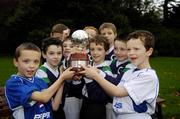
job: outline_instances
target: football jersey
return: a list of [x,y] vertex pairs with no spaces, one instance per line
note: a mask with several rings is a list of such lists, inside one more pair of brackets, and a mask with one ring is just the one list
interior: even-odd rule
[[52,114],[51,109],[52,111],[51,101],[47,102],[48,103],[43,103],[31,100],[31,96],[34,91],[41,91],[47,88],[47,84],[41,79],[36,77],[32,77],[31,79],[28,79],[24,77],[17,75],[12,75],[10,79],[6,82],[5,92],[7,101],[10,108],[13,112],[13,117],[16,119],[52,119]]
[[[95,81],[91,79],[84,77],[86,85],[84,86],[83,91],[83,95],[87,97],[89,99],[95,102],[100,103],[105,103],[103,104],[107,103],[108,96],[99,84]],[[100,76],[101,74],[103,78],[104,77],[107,75],[111,75],[112,76],[111,70],[109,66],[109,61],[104,61],[104,62],[94,67],[97,67],[100,71]]]
[[112,47],[108,50],[108,54],[105,56],[105,60],[113,61],[111,60],[115,59],[114,50],[114,46]]
[[159,83],[158,78],[155,71],[154,70],[149,68],[150,69],[145,69],[137,70],[132,69],[125,72],[118,86],[123,86],[127,91],[128,92],[128,96],[122,97],[114,97],[113,102],[113,107],[114,111],[120,114],[135,113],[142,113],[153,114],[155,110],[156,100],[156,99],[158,95],[159,87]]

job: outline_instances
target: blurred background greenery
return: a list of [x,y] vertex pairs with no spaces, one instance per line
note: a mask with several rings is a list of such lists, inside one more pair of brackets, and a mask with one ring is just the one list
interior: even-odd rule
[[104,22],[111,22],[115,24],[118,30],[118,34],[123,33],[128,33],[134,30],[139,29],[143,29],[148,30],[154,33],[156,37],[156,55],[167,56],[180,56],[180,16],[180,0],[60,0],[62,1],[56,0],[0,0],[0,54],[12,54],[17,46],[21,43],[27,41],[31,41],[39,45],[41,44],[41,40],[46,37],[49,36],[52,26],[57,23],[62,23],[66,25],[70,28],[72,32],[77,29],[81,29],[88,25],[92,25],[98,28]]

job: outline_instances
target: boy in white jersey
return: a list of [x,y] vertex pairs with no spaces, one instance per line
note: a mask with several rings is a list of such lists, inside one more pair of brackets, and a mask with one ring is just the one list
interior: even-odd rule
[[[18,119],[35,119],[39,118],[48,119],[53,119],[52,113],[52,109],[56,111],[59,102],[59,98],[54,97],[54,100],[51,100],[53,95],[56,93],[57,95],[59,89],[62,85],[64,80],[72,78],[75,72],[71,71],[70,72],[71,68],[62,73],[58,80],[48,88],[47,84],[41,79],[37,77],[34,76],[38,68],[40,63],[41,53],[40,49],[34,44],[32,43],[24,43],[22,44],[16,48],[14,59],[13,58],[14,64],[18,69],[18,73],[16,75],[12,75],[10,79],[6,82],[5,92],[7,101],[10,108],[13,112],[13,118]],[[59,93],[57,96],[58,97]]]
[[127,47],[128,51],[128,56],[132,63],[137,67],[136,69],[132,69],[125,72],[120,82],[117,86],[110,83],[100,76],[96,68],[90,66],[86,67],[84,66],[85,71],[80,72],[85,75],[90,77],[98,82],[103,88],[106,92],[113,96],[114,96],[113,103],[113,108],[117,115],[117,119],[151,119],[150,115],[154,113],[155,109],[156,101],[158,95],[159,87],[159,82],[155,70],[152,69],[149,62],[149,58],[152,54],[155,40],[153,34],[148,31],[142,30],[138,30],[134,32],[133,32],[128,35]]
[[[122,77],[125,72],[132,68],[134,68],[134,67],[130,61],[129,60],[127,54],[127,34],[121,34],[120,36],[115,39],[114,44],[114,53],[116,57],[111,63],[110,66],[111,69],[113,74],[113,77],[109,76],[104,77],[109,80],[111,80],[112,83],[116,85],[119,83]],[[114,119],[116,118],[112,107],[113,98],[111,98],[108,100],[108,104],[106,105],[107,111],[106,109],[107,113],[107,118],[105,119]]]

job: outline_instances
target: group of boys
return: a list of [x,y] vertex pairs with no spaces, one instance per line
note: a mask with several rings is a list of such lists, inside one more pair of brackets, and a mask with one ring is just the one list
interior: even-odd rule
[[[156,99],[159,91],[159,82],[155,70],[152,69],[149,63],[149,58],[153,52],[154,44],[154,35],[148,31],[140,30],[135,31],[127,35],[123,34],[117,37],[117,31],[115,25],[112,23],[104,22],[99,28],[99,32],[94,26],[88,26],[83,29],[89,41],[83,44],[78,44],[73,41],[73,37],[69,37],[70,33],[70,29],[66,26],[62,24],[57,24],[52,28],[51,37],[47,38],[43,40],[41,50],[35,45],[31,43],[22,43],[15,51],[14,63],[18,70],[17,74],[12,76],[6,83],[6,97],[10,108],[13,112],[13,118],[18,119],[52,119],[52,118],[56,119],[60,118],[65,119],[131,119],[150,119],[155,110]],[[83,70],[77,73],[81,75],[76,75],[77,72],[72,70],[73,67],[68,67],[68,59],[73,52],[83,52],[88,53],[91,60],[91,65],[83,66]],[[45,62],[39,67],[41,56],[41,52]]]

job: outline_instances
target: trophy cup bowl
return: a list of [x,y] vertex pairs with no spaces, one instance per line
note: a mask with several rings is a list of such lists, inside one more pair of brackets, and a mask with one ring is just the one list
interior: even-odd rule
[[68,66],[70,66],[74,68],[71,70],[76,71],[77,76],[78,74],[78,72],[83,70],[84,69],[80,66],[87,66],[89,63],[89,58],[87,53],[83,51],[83,48],[81,47],[80,46],[82,46],[86,48],[88,43],[88,34],[83,30],[76,30],[76,31],[72,33],[72,41],[71,39],[72,43],[76,46],[79,46],[77,50],[76,48],[74,52],[74,53],[71,54],[69,59]]

